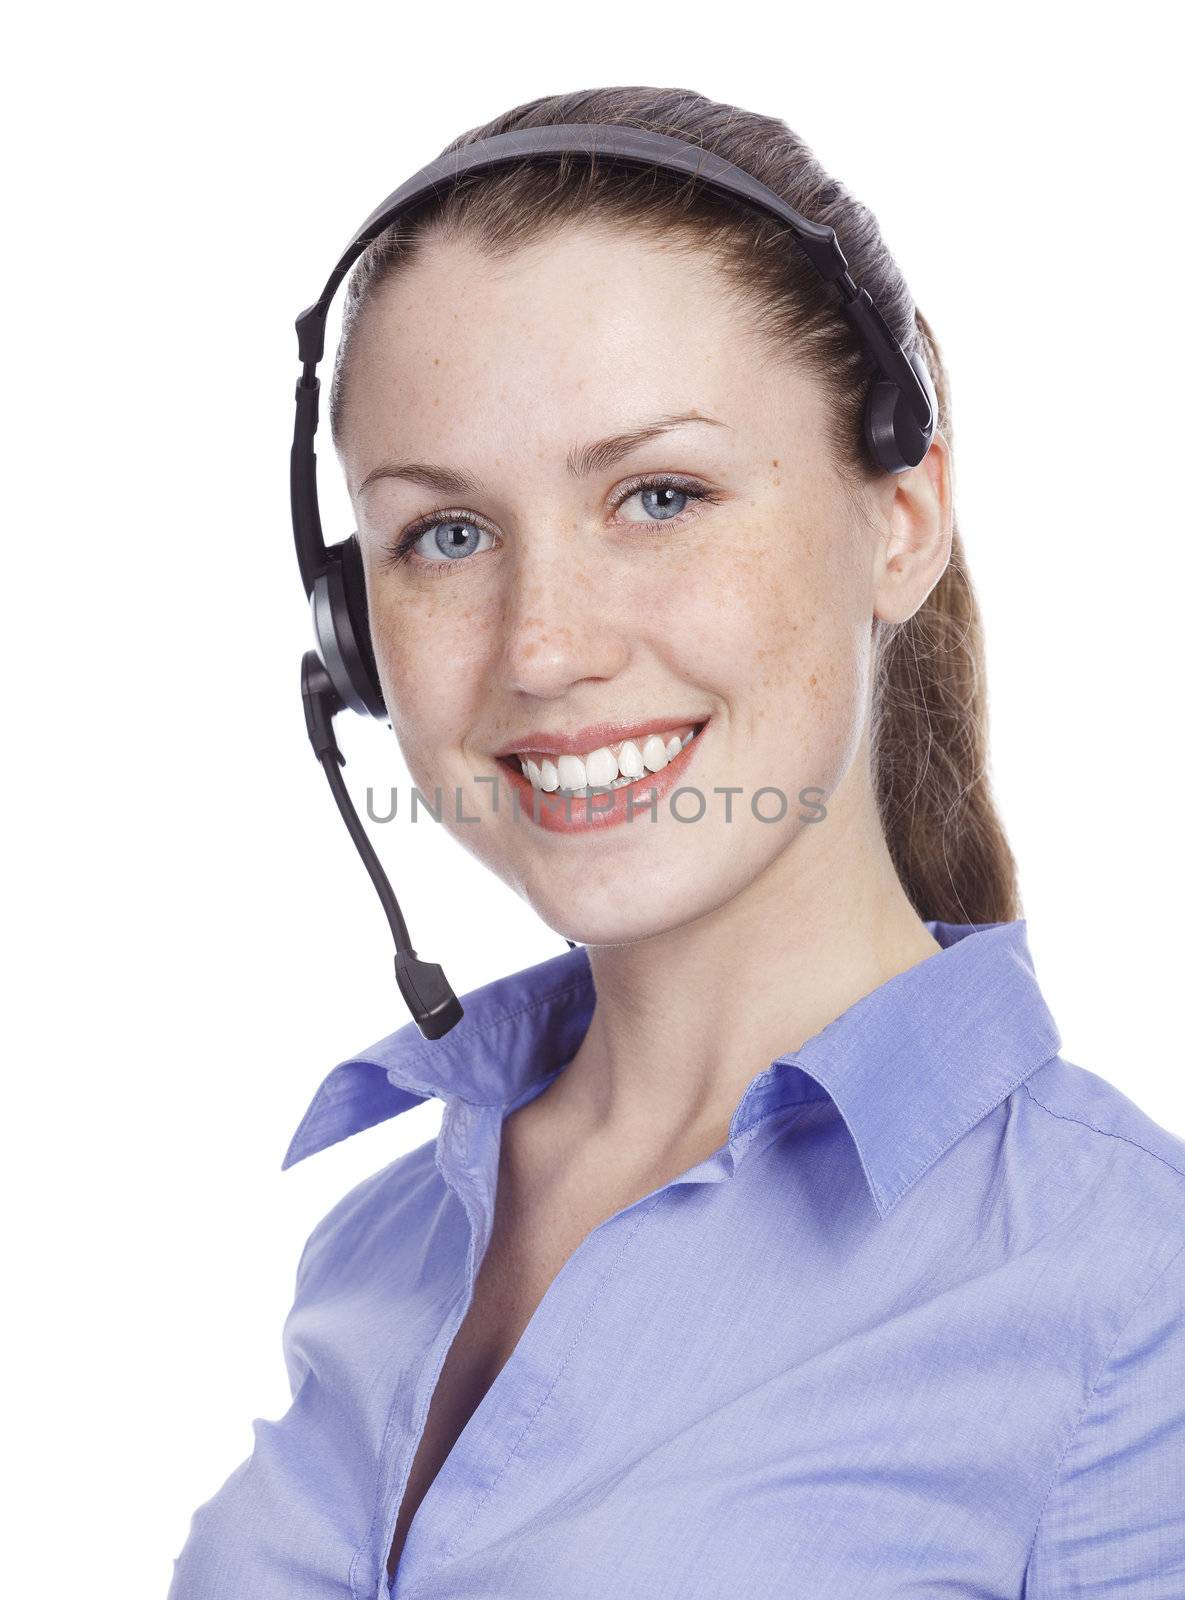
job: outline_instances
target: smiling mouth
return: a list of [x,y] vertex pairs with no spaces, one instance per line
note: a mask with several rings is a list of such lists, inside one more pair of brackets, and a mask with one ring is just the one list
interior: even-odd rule
[[618,745],[603,747],[585,756],[497,756],[498,762],[517,777],[528,780],[535,791],[558,798],[566,796],[577,798],[607,793],[653,779],[667,766],[682,755],[707,726],[705,721],[670,732],[669,736],[651,735],[644,739],[623,741]]

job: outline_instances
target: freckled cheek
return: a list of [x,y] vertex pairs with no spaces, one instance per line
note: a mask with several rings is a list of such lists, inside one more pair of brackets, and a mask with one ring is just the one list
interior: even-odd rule
[[438,604],[429,595],[420,603],[379,604],[371,618],[371,633],[384,694],[392,724],[410,766],[414,759],[431,763],[433,752],[458,744],[474,724],[479,708],[481,686],[487,677],[481,669],[483,647],[481,627],[472,607]]
[[821,559],[822,539],[812,534],[757,539],[744,551],[733,545],[736,558],[714,573],[711,585],[697,585],[695,598],[681,608],[681,627],[694,621],[704,679],[730,701],[737,728],[745,737],[776,737],[780,745],[816,751],[846,742],[853,722],[859,719],[862,664],[861,635],[851,574],[841,564]]

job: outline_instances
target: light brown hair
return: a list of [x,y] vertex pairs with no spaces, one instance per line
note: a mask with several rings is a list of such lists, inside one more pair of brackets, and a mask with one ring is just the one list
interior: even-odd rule
[[[432,196],[373,241],[357,262],[346,286],[342,326],[329,397],[330,430],[335,446],[341,437],[352,340],[361,312],[381,282],[413,259],[427,224],[438,236],[470,238],[494,259],[505,258],[568,223],[620,226],[672,252],[706,250],[769,351],[792,356],[817,382],[825,404],[833,456],[858,511],[860,486],[878,473],[863,451],[862,411],[874,366],[827,286],[780,223],[659,168],[639,170],[600,155],[524,162],[465,176],[440,199]],[[882,827],[899,879],[920,917],[953,922],[1005,922],[1021,915],[1015,863],[992,798],[988,774],[987,699],[981,619],[956,520],[949,564],[922,607],[903,624],[874,619],[875,659],[871,738],[874,784]],[[939,346],[883,240],[875,215],[826,172],[802,139],[780,120],[717,102],[688,90],[628,86],[578,91],[527,102],[456,138],[442,155],[504,131],[564,123],[620,123],[673,136],[710,150],[756,177],[808,218],[834,228],[854,281],[867,289],[907,354],[920,347],[936,387],[939,429],[952,446],[949,386]]]

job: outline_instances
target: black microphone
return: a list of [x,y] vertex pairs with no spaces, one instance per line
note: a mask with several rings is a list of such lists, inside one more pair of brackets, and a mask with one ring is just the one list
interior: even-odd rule
[[333,716],[344,707],[317,652],[309,651],[302,657],[301,686],[306,726],[312,747],[326,775],[339,810],[379,896],[396,944],[394,961],[397,984],[424,1038],[437,1040],[459,1023],[464,1011],[440,966],[417,958],[398,902],[350,799],[339,768],[346,763],[333,733]]

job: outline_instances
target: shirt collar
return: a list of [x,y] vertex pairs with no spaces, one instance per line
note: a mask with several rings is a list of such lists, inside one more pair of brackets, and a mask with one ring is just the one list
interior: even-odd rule
[[[1061,1049],[1061,1038],[1035,978],[1024,919],[986,924],[925,923],[942,948],[859,999],[796,1050],[777,1058],[749,1084],[731,1120],[730,1143],[773,1109],[826,1095],[833,1100],[855,1143],[872,1199],[882,1217],[943,1153]],[[587,952],[579,946],[463,995],[464,1016],[442,1040],[427,1041],[413,1021],[334,1067],[319,1087],[285,1154],[282,1169],[432,1097],[503,1107],[573,1058],[593,1015],[595,991]]]

